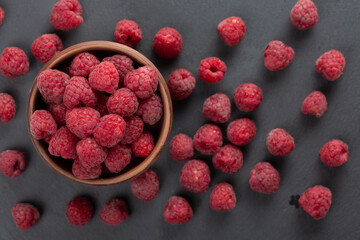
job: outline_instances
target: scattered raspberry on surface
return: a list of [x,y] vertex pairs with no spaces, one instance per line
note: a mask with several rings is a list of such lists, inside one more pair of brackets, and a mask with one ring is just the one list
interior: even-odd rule
[[102,172],[102,165],[100,164],[90,168],[85,168],[79,160],[75,160],[73,163],[72,168],[72,172],[74,176],[80,179],[85,179],[83,180],[90,179],[95,179],[99,178]]
[[69,109],[73,109],[74,107],[79,106],[85,105],[87,107],[95,107],[95,106],[97,102],[97,97],[96,93],[90,86],[87,80],[83,77],[73,77],[69,80],[71,81],[66,85],[63,100],[64,105]]
[[187,98],[188,98],[195,88],[196,80],[192,73],[189,71],[185,69],[175,69],[171,74],[168,79],[167,83],[171,96],[173,100],[183,100]]
[[0,93],[0,122],[7,123],[11,121],[14,117],[16,112],[16,105],[14,100],[12,96],[6,93]]
[[271,130],[268,135],[266,140],[266,144],[267,148],[272,155],[277,156],[284,156],[289,154],[293,151],[295,147],[294,138],[288,133],[283,129],[277,128],[272,130]]
[[123,86],[123,82],[126,75],[128,73],[134,70],[134,63],[132,59],[124,55],[117,54],[110,57],[107,57],[102,60],[102,62],[109,62],[113,64],[117,70],[119,75],[119,85],[120,87]]
[[312,27],[317,24],[318,18],[318,14],[317,9],[314,3],[310,0],[299,0],[292,9],[290,14],[290,18],[293,25],[300,30],[304,30],[308,29]]
[[327,165],[331,167],[335,167],[340,166],[346,162],[347,162],[349,156],[348,145],[342,141],[337,139],[333,139],[324,144],[320,151],[319,156],[322,162]]
[[211,124],[206,124],[201,127],[200,127],[196,133],[193,138],[193,144],[194,148],[202,154],[208,155],[212,155],[213,154],[218,150],[219,150],[223,143],[222,133],[220,129],[217,125]]
[[313,91],[306,97],[302,104],[302,108],[301,109],[303,114],[315,115],[318,119],[319,118],[326,112],[327,108],[327,102],[326,97],[322,92],[318,91]]
[[77,157],[76,152],[76,147],[77,143],[79,140],[66,126],[60,128],[50,140],[48,150],[51,155],[61,157],[65,159],[74,159]]
[[123,144],[131,144],[131,143],[139,138],[143,132],[144,127],[144,123],[143,121],[140,117],[136,116],[129,117],[131,118],[126,119],[126,125],[125,132],[123,138],[121,142]]
[[153,171],[149,169],[137,177],[131,180],[130,185],[131,190],[134,195],[141,200],[146,201],[150,201],[154,199],[157,195],[159,191],[159,182],[157,174]]
[[233,144],[238,146],[242,146],[246,145],[252,141],[256,134],[256,127],[255,123],[251,120],[247,118],[241,118],[236,120],[235,120],[230,123],[227,128],[227,139]]
[[55,34],[43,34],[43,35],[39,37],[33,42],[31,50],[35,58],[39,61],[46,63],[58,53],[63,50],[63,45],[61,39]]
[[71,110],[66,113],[66,124],[70,131],[80,138],[84,138],[90,136],[100,120],[100,113],[95,110],[91,108],[86,107],[84,108],[75,108]]
[[211,180],[210,175],[210,171],[208,166],[204,161],[198,160],[189,160],[183,167],[181,171],[180,178],[180,183],[186,190],[197,193],[201,193],[205,192],[208,188]]
[[153,47],[156,54],[160,57],[166,59],[170,59],[174,58],[179,55],[182,49],[183,42],[181,34],[175,29],[170,27],[166,27],[161,29],[155,34],[153,42]]
[[111,94],[112,93],[118,88],[119,82],[119,75],[117,70],[114,65],[110,62],[105,61],[107,62],[102,62],[96,66],[89,76],[89,83],[92,88],[99,91],[104,91]]
[[83,23],[82,11],[82,7],[80,3],[76,0],[59,0],[54,6],[51,12],[50,20],[52,25],[57,29],[62,30],[69,30],[73,29],[77,27]]
[[125,77],[124,82],[124,86],[134,92],[138,98],[144,99],[148,98],[152,96],[156,90],[158,86],[158,79],[157,72],[152,68],[148,66],[143,66],[128,73]]
[[218,211],[230,211],[234,209],[236,205],[237,200],[236,197],[233,187],[229,184],[225,182],[224,182],[217,184],[214,188],[210,196],[210,206],[213,210]]
[[165,221],[169,223],[174,225],[177,224],[183,224],[189,221],[193,216],[193,211],[190,205],[186,199],[182,197],[176,196],[172,196],[167,202],[164,209],[163,210],[163,214]]
[[117,90],[109,97],[107,104],[107,107],[110,113],[117,114],[118,114],[123,117],[129,117],[133,115],[138,109],[139,103],[137,98],[134,92],[127,88],[121,88]]
[[23,50],[19,48],[15,47],[8,47],[3,50],[3,51],[0,57],[0,70],[3,75],[7,78],[13,78],[24,75],[29,71],[29,61],[27,56]]
[[33,114],[30,121],[30,131],[33,137],[38,140],[43,139],[49,139],[56,133],[57,129],[57,125],[51,114],[48,111],[44,110],[36,110]]
[[252,83],[244,83],[237,87],[234,92],[233,96],[235,104],[239,110],[246,112],[249,112],[254,110],[258,108],[260,105],[262,101],[263,97],[262,90],[256,85]]
[[202,60],[201,60],[198,72],[200,78],[207,83],[216,83],[222,80],[226,72],[227,68],[224,62],[222,61],[218,58],[214,57],[210,57]]
[[98,93],[97,96],[97,103],[94,109],[98,111],[102,117],[103,116],[109,114],[109,112],[107,108],[107,102],[109,98],[109,96],[105,94],[101,93]]
[[122,117],[118,115],[114,114],[110,114],[102,117],[97,125],[94,130],[93,135],[98,144],[99,144],[104,147],[112,147],[119,143],[122,139],[125,132],[126,124],[126,123]]
[[228,96],[222,93],[217,93],[207,98],[204,103],[202,112],[205,118],[206,118],[216,123],[223,123],[227,122],[230,118],[231,114],[231,105],[230,100]]
[[276,71],[281,70],[285,68],[290,64],[293,59],[295,54],[293,49],[290,47],[285,45],[283,42],[275,40],[276,41],[271,41],[267,46],[264,51],[264,64],[267,69],[271,71]]
[[5,14],[4,10],[0,7],[0,25],[2,25],[5,15]]
[[51,114],[58,125],[65,125],[66,123],[66,113],[68,109],[66,107],[63,103],[57,104],[53,103],[55,104],[52,104],[48,105],[48,110]]
[[121,144],[119,144],[114,147],[108,150],[108,154],[105,160],[105,165],[109,171],[114,173],[118,173],[124,169],[130,162],[131,161],[132,153],[130,146],[125,145]]
[[30,228],[37,223],[40,217],[40,213],[39,212],[33,205],[26,203],[18,203],[13,206],[12,211],[12,215],[14,220],[17,227],[24,231]]
[[185,134],[180,133],[173,137],[173,138],[170,143],[169,152],[170,152],[170,156],[173,160],[180,161],[186,161],[192,158],[194,154],[193,142],[191,138]]
[[128,218],[129,214],[127,205],[125,201],[120,199],[111,199],[101,208],[100,213],[100,219],[105,223],[112,226],[121,224],[123,222]]
[[87,52],[83,52],[75,56],[75,57],[72,61],[69,68],[69,73],[71,77],[75,76],[88,77],[91,72],[100,62],[93,54]]
[[124,44],[130,47],[134,47],[141,41],[142,37],[142,32],[140,28],[137,24],[137,23],[131,20],[130,20],[125,19],[118,22],[115,30],[114,35],[116,41],[122,44]]
[[7,150],[0,153],[0,172],[4,175],[13,178],[18,176],[25,170],[26,166],[26,161],[24,156],[21,152],[13,150]]
[[343,55],[340,51],[334,50],[330,50],[321,55],[316,61],[316,63],[315,67],[316,71],[320,73],[326,80],[330,81],[334,81],[338,79],[343,73],[346,63],[345,59]]
[[94,208],[92,203],[88,198],[84,197],[76,197],[69,202],[66,207],[66,216],[68,220],[72,225],[79,226],[83,226],[87,224],[90,220],[93,214],[93,210]]
[[252,190],[256,192],[267,194],[275,193],[278,190],[280,182],[280,176],[278,172],[270,163],[266,162],[261,162],[257,164],[256,164],[251,171],[249,177],[249,184]]
[[141,115],[144,122],[150,125],[154,125],[160,121],[163,115],[163,108],[162,99],[156,94],[153,95],[153,96],[140,102],[138,110],[136,114]]
[[231,145],[232,144],[227,144],[219,149],[214,155],[212,159],[213,164],[215,168],[223,172],[228,173],[234,173],[238,171],[242,167],[243,163],[243,155],[241,150],[235,146]]
[[66,82],[68,82],[70,78],[66,73],[56,70],[52,69],[48,69],[43,71],[38,75],[37,80],[37,86],[45,102],[49,104],[54,103],[60,104],[63,100],[63,96],[65,91]]
[[299,204],[303,210],[313,217],[314,219],[318,220],[325,217],[327,214],[330,208],[332,201],[332,195],[331,190],[321,185],[317,185],[315,186],[307,189],[301,196],[299,200]]
[[154,139],[151,133],[147,131],[144,131],[140,136],[140,137],[131,143],[132,153],[133,151],[134,156],[139,157],[145,157],[149,156],[152,151],[154,147]]
[[246,29],[245,23],[243,21],[240,17],[236,17],[232,16],[232,17],[227,18],[222,21],[218,24],[217,31],[221,38],[227,45],[232,46],[233,46],[239,43],[242,39],[245,33]]
[[107,150],[103,147],[97,144],[97,143],[94,138],[90,137],[82,139],[78,142],[76,146],[76,151],[80,162],[86,169],[91,168],[101,164],[103,162],[104,162],[107,156]]

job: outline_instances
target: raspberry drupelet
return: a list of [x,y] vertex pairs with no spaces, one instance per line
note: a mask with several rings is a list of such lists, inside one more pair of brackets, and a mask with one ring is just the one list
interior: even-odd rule
[[260,105],[262,101],[263,97],[262,90],[256,85],[252,83],[246,83],[239,85],[235,90],[233,96],[235,104],[239,110],[246,112],[249,112],[254,110],[258,108]]
[[62,30],[69,30],[73,29],[77,27],[83,23],[82,11],[82,7],[78,1],[76,0],[59,0],[54,6],[51,12],[50,20],[52,25],[57,29]]
[[163,106],[161,98],[156,94],[153,95],[153,96],[140,102],[138,110],[136,114],[141,116],[144,122],[150,125],[154,125],[160,121],[163,115]]
[[345,59],[343,55],[340,51],[336,50],[330,50],[321,55],[316,61],[315,67],[316,71],[322,75],[326,80],[330,81],[334,81],[338,79],[343,73],[346,63]]
[[138,139],[141,135],[143,131],[144,127],[144,123],[142,119],[140,117],[136,116],[129,117],[131,118],[126,119],[126,125],[125,132],[123,138],[121,142],[123,144],[130,144],[134,141]]
[[97,144],[97,143],[94,138],[89,137],[83,139],[78,142],[76,146],[76,151],[80,162],[86,169],[91,168],[99,165],[103,162],[104,162],[107,156],[107,149]]
[[301,110],[303,114],[315,115],[318,119],[319,118],[326,112],[327,108],[327,102],[326,97],[322,92],[318,91],[313,91],[306,97],[302,104]]
[[256,164],[250,172],[249,179],[249,184],[252,190],[259,193],[270,194],[274,193],[278,190],[280,183],[280,176],[278,172],[270,163],[266,162],[259,162],[261,163]]
[[49,61],[51,59],[58,53],[63,50],[63,45],[61,39],[55,34],[43,34],[43,35],[39,37],[34,41],[32,45],[31,50],[35,58],[39,61],[45,63]]
[[70,111],[69,110],[66,114],[66,124],[70,131],[80,138],[90,137],[92,133],[95,128],[99,122],[100,120],[100,113],[95,110],[91,108],[86,107],[84,108],[75,108]]
[[4,10],[0,7],[0,24],[1,26],[4,20],[5,14]]
[[92,89],[94,89],[98,91],[104,91],[111,94],[112,93],[118,88],[119,82],[119,75],[117,70],[115,66],[110,62],[105,61],[97,65],[89,75],[89,83]]
[[45,102],[49,104],[53,103],[60,104],[63,100],[63,96],[65,92],[66,83],[70,82],[70,78],[66,73],[56,70],[52,69],[48,69],[43,71],[42,71],[37,78],[37,86]]
[[83,226],[87,224],[90,220],[92,217],[94,208],[92,203],[88,198],[79,196],[73,199],[67,204],[66,209],[66,216],[68,220],[72,225],[79,226]]
[[77,157],[76,152],[76,146],[78,141],[79,141],[78,137],[71,132],[66,126],[64,126],[57,130],[57,131],[54,136],[50,140],[48,149],[50,154],[54,156],[58,156],[63,158],[66,159],[74,159]]
[[174,225],[179,224],[183,224],[189,221],[193,216],[193,211],[190,205],[186,199],[182,197],[176,196],[172,196],[167,202],[163,210],[163,216],[166,222],[167,222]]
[[186,161],[192,158],[194,154],[193,142],[191,138],[188,135],[180,133],[173,137],[173,138],[170,143],[169,152],[170,152],[170,156],[173,160],[180,161]]
[[304,211],[306,212],[315,219],[318,220],[324,218],[327,214],[330,208],[332,201],[332,195],[331,190],[321,185],[317,185],[315,186],[307,189],[301,196],[299,200],[299,204]]
[[102,172],[102,165],[100,164],[90,168],[85,168],[79,160],[75,160],[73,163],[72,168],[72,172],[75,177],[79,179],[85,179],[83,180],[90,179],[95,179],[99,178]]
[[65,106],[69,109],[73,109],[74,107],[84,105],[87,107],[95,107],[95,106],[97,102],[97,95],[95,91],[90,86],[87,80],[83,77],[76,76],[71,78],[69,83],[66,85],[65,90],[63,97],[63,102]]
[[12,216],[17,227],[24,231],[27,230],[33,226],[37,223],[40,217],[40,214],[38,210],[32,205],[28,203],[19,203],[14,205],[11,212],[12,212]]
[[255,123],[251,120],[247,118],[243,118],[232,121],[228,126],[227,129],[227,139],[233,144],[238,146],[242,146],[246,145],[252,141],[256,134],[256,127]]
[[140,137],[131,143],[131,148],[134,156],[137,157],[145,157],[149,156],[152,151],[154,147],[154,139],[151,133],[147,131],[144,131],[140,136]]
[[48,111],[44,110],[36,110],[32,115],[30,122],[30,132],[33,137],[38,140],[44,139],[45,141],[50,140],[51,137],[56,133],[57,129],[57,125],[51,114]]
[[101,117],[102,116],[109,114],[109,112],[107,108],[107,102],[109,98],[109,96],[103,93],[97,93],[97,102],[94,108],[96,110],[100,113]]
[[114,33],[115,40],[120,43],[124,44],[130,47],[134,47],[141,41],[142,37],[142,32],[140,28],[137,23],[131,20],[130,20],[125,19],[118,22]]
[[136,69],[128,73],[125,77],[124,82],[124,86],[134,92],[138,98],[145,99],[151,97],[157,89],[158,85],[158,79],[157,72],[152,68],[148,66],[144,66]]
[[215,168],[223,172],[228,173],[234,173],[240,170],[243,165],[243,155],[241,150],[235,146],[231,145],[232,144],[227,144],[219,149],[213,156],[212,161]]
[[27,56],[23,50],[17,47],[8,47],[3,50],[3,51],[0,57],[0,70],[3,76],[7,78],[13,78],[21,76],[26,74],[29,70],[29,61]]
[[128,73],[134,70],[134,63],[132,59],[124,55],[117,54],[110,57],[107,57],[102,60],[102,62],[109,62],[113,64],[117,70],[119,75],[119,87],[121,87],[123,86],[123,82],[126,75]]
[[317,24],[318,18],[318,14],[317,9],[314,3],[310,0],[299,0],[292,9],[290,14],[290,18],[293,25],[300,30],[306,30],[312,27]]
[[324,144],[320,151],[319,156],[322,162],[328,166],[333,167],[337,167],[342,165],[347,162],[347,161],[349,157],[348,145],[344,142],[340,140],[336,139],[333,139]]
[[221,130],[220,129],[217,125],[211,124],[206,124],[201,127],[198,130],[195,134],[193,138],[193,145],[196,150],[202,154],[206,155],[210,155],[214,154],[217,150],[219,150],[223,143],[223,139]]
[[124,169],[130,162],[131,161],[132,153],[130,146],[121,144],[118,144],[112,148],[108,149],[108,153],[106,158],[104,162],[106,167],[109,171],[114,173],[118,173]]
[[234,46],[240,42],[245,34],[246,28],[245,24],[241,18],[239,17],[232,16],[232,17],[227,18],[220,22],[217,27],[218,34],[225,43],[230,46]]
[[214,187],[214,188],[210,196],[210,206],[213,210],[218,211],[230,211],[234,209],[236,205],[237,200],[236,197],[233,187],[229,183],[223,182],[218,184]]
[[295,146],[294,138],[288,133],[283,129],[277,128],[272,130],[271,130],[268,135],[266,140],[266,144],[267,148],[272,155],[275,156],[284,156],[289,154],[294,150]]
[[16,104],[13,98],[10,94],[4,93],[0,93],[0,123],[7,123],[11,121],[14,117],[16,112]]
[[166,27],[161,29],[155,34],[153,42],[153,47],[156,54],[160,57],[166,59],[170,59],[174,58],[179,55],[182,49],[183,42],[181,34],[175,29],[170,27]]
[[47,109],[51,114],[58,125],[65,125],[66,123],[66,113],[68,110],[64,104],[63,103],[57,104],[53,103],[55,104],[52,104],[48,105],[48,109]]
[[18,176],[24,171],[26,167],[26,163],[25,156],[21,152],[13,150],[7,150],[0,153],[0,172],[4,175],[13,178]]
[[122,223],[128,218],[129,214],[127,205],[125,201],[120,199],[111,199],[101,208],[100,213],[100,219],[105,223],[112,226],[118,225]]
[[208,166],[204,161],[198,160],[189,160],[183,167],[181,171],[180,178],[180,183],[186,190],[197,193],[204,193],[208,188],[211,180],[210,175],[210,171]]
[[202,111],[204,117],[215,123],[223,123],[227,122],[230,118],[231,114],[231,105],[230,100],[228,96],[222,93],[216,93],[205,100]]
[[220,58],[214,57],[210,57],[202,60],[201,60],[198,72],[200,79],[207,83],[216,83],[222,80],[226,72],[227,68],[224,62],[219,59]]
[[149,169],[137,177],[131,180],[130,185],[131,190],[134,195],[138,198],[143,201],[150,201],[154,199],[157,195],[159,191],[159,182],[157,174],[153,171]]
[[183,100],[189,97],[195,88],[196,80],[192,73],[189,71],[185,69],[175,69],[170,75],[167,83],[172,99],[176,101],[181,100]]
[[93,135],[97,143],[104,147],[113,147],[119,143],[122,139],[124,135],[126,126],[126,123],[122,117],[116,114],[110,114],[102,117],[96,127],[94,128]]
[[75,56],[75,57],[72,61],[69,68],[69,73],[71,77],[75,76],[88,77],[91,72],[100,62],[93,54],[87,52],[83,52]]
[[117,90],[109,97],[109,98],[107,102],[107,108],[109,112],[114,114],[118,114],[123,117],[129,117],[133,115],[138,109],[139,103],[137,98],[134,92],[127,88],[121,88]]
[[283,42],[275,40],[276,41],[271,41],[267,46],[264,51],[264,64],[267,69],[271,71],[276,71],[281,70],[285,68],[290,64],[293,59],[295,55],[295,54],[294,50],[290,47],[285,45]]

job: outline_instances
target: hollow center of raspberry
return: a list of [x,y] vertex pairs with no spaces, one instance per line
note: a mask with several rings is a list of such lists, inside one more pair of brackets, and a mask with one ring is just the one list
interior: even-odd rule
[[216,66],[211,66],[210,69],[211,72],[217,72],[218,70]]

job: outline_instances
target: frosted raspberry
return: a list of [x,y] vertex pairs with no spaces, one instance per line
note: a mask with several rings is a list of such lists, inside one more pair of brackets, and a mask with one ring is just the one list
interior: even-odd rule
[[193,211],[190,205],[186,199],[182,197],[176,196],[172,196],[167,202],[165,207],[163,210],[163,216],[166,222],[170,223],[171,224],[183,224],[189,221],[193,216]]
[[79,226],[83,226],[87,224],[90,220],[93,214],[93,210],[94,208],[92,203],[88,198],[84,197],[76,197],[69,202],[66,207],[66,216],[68,220],[72,225]]
[[13,206],[12,211],[12,215],[14,220],[17,227],[24,231],[30,228],[37,223],[40,217],[40,213],[39,212],[33,205],[26,203],[18,203]]
[[229,184],[225,182],[224,182],[217,184],[214,188],[210,196],[210,206],[213,210],[218,211],[230,211],[234,209],[236,205],[237,200],[236,197],[233,187]]
[[222,39],[227,45],[232,46],[233,46],[239,43],[242,39],[245,33],[246,29],[245,23],[243,21],[240,17],[234,17],[234,16],[225,19],[219,23],[217,29],[218,33]]
[[171,96],[173,100],[183,100],[187,98],[193,91],[195,87],[196,82],[195,78],[191,72],[185,69],[175,69],[171,74],[168,79],[167,83]]
[[234,146],[230,144],[227,144],[219,149],[214,155],[212,159],[213,164],[216,169],[218,169],[223,172],[228,173],[234,173],[238,171],[242,167],[243,163],[243,155],[241,150]]
[[6,93],[0,93],[0,122],[7,123],[11,121],[14,117],[16,112],[16,105],[14,100],[12,96]]
[[294,140],[292,136],[283,129],[278,128],[270,131],[268,135],[266,140],[266,144],[267,148],[272,155],[277,156],[284,156],[289,154],[294,150],[295,146]]
[[130,90],[126,88],[121,88],[117,90],[109,97],[107,104],[107,107],[110,113],[118,114],[123,117],[128,117],[132,115],[137,111],[139,104],[138,100],[135,94]]
[[5,15],[4,11],[0,6],[0,25],[2,25]]
[[181,51],[182,49],[183,42],[181,34],[175,29],[170,27],[166,27],[159,30],[154,37],[153,43],[153,47],[156,54],[162,58],[169,59],[175,58]]
[[97,101],[97,97],[96,93],[90,86],[87,80],[83,77],[73,77],[69,80],[71,81],[66,85],[63,100],[64,105],[69,109],[71,109],[77,106],[81,106],[84,105],[88,107],[93,107],[96,105]]
[[314,115],[318,118],[319,118],[324,114],[327,109],[327,101],[325,96],[322,92],[318,91],[313,91],[306,97],[302,104],[302,108],[301,109],[304,114]]
[[56,133],[57,129],[57,125],[55,121],[49,112],[45,110],[36,110],[32,115],[30,122],[30,131],[33,137],[38,140],[43,139],[49,139]]
[[202,114],[203,112],[204,117],[216,123],[223,123],[227,122],[230,118],[231,114],[231,105],[230,100],[228,96],[222,93],[216,93],[205,100],[203,107]]
[[154,199],[158,193],[159,191],[159,182],[157,174],[153,171],[149,169],[137,177],[131,180],[130,185],[131,190],[134,195],[141,200],[146,201],[150,201]]
[[219,127],[213,124],[206,124],[201,127],[200,127],[196,133],[193,138],[193,144],[194,148],[202,154],[208,155],[212,155],[213,154],[218,150],[219,150],[223,143],[222,133]]
[[56,29],[63,30],[70,30],[77,27],[83,23],[82,11],[82,7],[78,1],[76,0],[59,0],[54,6],[51,12],[50,20],[52,24]]
[[127,205],[125,201],[120,199],[111,199],[101,208],[100,213],[100,219],[105,223],[109,225],[118,225],[125,221],[128,218],[129,214]]
[[130,163],[132,155],[132,152],[130,147],[126,145],[119,144],[108,150],[108,154],[106,159],[104,163],[105,163],[105,165],[109,171],[114,173],[118,173],[121,171]]
[[290,47],[285,45],[283,42],[275,40],[276,41],[271,41],[267,46],[264,51],[264,64],[267,69],[271,71],[276,71],[281,70],[285,68],[290,64],[293,59],[295,54],[293,49]]
[[325,217],[327,214],[330,208],[332,201],[332,195],[331,190],[321,185],[317,185],[315,186],[307,189],[301,196],[299,200],[299,204],[303,210],[313,217],[314,219],[318,220]]
[[290,14],[290,18],[293,25],[297,28],[301,30],[305,30],[310,28],[317,24],[318,18],[318,14],[317,9],[314,3],[310,0],[299,0],[292,9]]
[[94,109],[85,107],[86,108],[75,108],[70,111],[67,112],[66,117],[66,124],[70,131],[80,138],[84,138],[90,136],[100,120],[100,114],[95,110]]
[[141,41],[142,37],[142,32],[140,28],[137,24],[137,23],[131,20],[130,20],[125,19],[118,22],[114,33],[115,40],[120,43],[124,44],[130,47],[134,47]]
[[237,87],[234,92],[233,96],[235,104],[239,110],[246,112],[249,112],[254,110],[258,108],[260,105],[262,101],[263,97],[262,90],[256,85],[252,83],[244,83]]
[[13,150],[7,150],[0,153],[0,172],[6,176],[13,178],[18,176],[25,170],[26,166],[26,161],[24,156],[21,152]]
[[247,118],[242,118],[235,120],[230,123],[227,128],[227,137],[229,141],[235,145],[239,146],[243,146],[246,145],[252,141],[256,134],[256,127],[255,123],[251,120]]
[[118,115],[114,114],[110,114],[102,117],[93,132],[93,135],[98,144],[99,144],[104,147],[112,147],[119,143],[122,139],[125,132],[126,124],[126,123],[122,117]]
[[58,125],[65,125],[66,123],[66,113],[68,109],[66,107],[63,103],[57,104],[53,103],[55,104],[51,104],[48,106],[48,110],[51,114]]
[[214,57],[210,57],[202,60],[201,60],[198,72],[200,78],[207,83],[216,83],[222,80],[227,70],[225,63],[218,58]]
[[13,78],[24,75],[25,74],[29,71],[29,63],[28,58],[24,51],[22,49],[15,47],[8,47],[3,50],[3,51],[0,57],[0,70],[3,75],[7,78]]
[[70,78],[66,73],[56,70],[50,69],[46,69],[48,70],[43,71],[38,75],[37,80],[37,86],[45,102],[49,104],[51,103],[55,103],[59,104],[62,102],[64,93],[65,91],[66,82],[68,82]]
[[144,131],[139,138],[132,142],[131,145],[132,151],[135,157],[145,157],[149,156],[152,151],[154,147],[154,139],[151,133],[147,131]]
[[73,163],[72,168],[72,172],[75,177],[81,179],[95,179],[99,178],[102,172],[102,165],[100,164],[90,168],[85,168],[79,160],[75,160]]
[[140,102],[138,110],[136,114],[141,115],[144,122],[150,125],[154,125],[160,121],[163,115],[163,106],[161,98],[156,94],[154,94],[154,95],[147,99]]
[[77,157],[76,152],[76,146],[79,139],[72,133],[70,131],[66,126],[60,128],[50,140],[48,149],[50,154],[54,156],[58,156],[63,158],[66,159],[74,159]]
[[125,78],[124,81],[124,86],[129,89],[133,91],[135,93],[137,97],[143,99],[148,98],[153,95],[156,90],[158,86],[158,79],[157,72],[152,68],[148,66],[143,66],[128,73]]
[[133,116],[127,119],[126,120],[126,127],[125,132],[123,138],[121,142],[123,144],[130,144],[134,141],[138,139],[141,135],[143,131],[144,127],[144,123],[140,117],[137,116]]
[[266,162],[261,162],[257,164],[256,164],[252,170],[251,171],[249,177],[249,184],[252,190],[256,192],[267,194],[275,193],[278,190],[280,182],[280,176],[278,172],[270,163]]
[[109,114],[109,112],[107,108],[107,102],[109,98],[109,96],[102,93],[98,93],[97,96],[97,103],[94,109],[97,110],[100,114],[102,116]]
[[323,163],[331,167],[335,167],[340,166],[346,162],[347,162],[349,156],[348,145],[342,141],[337,139],[333,139],[326,143],[321,149],[319,155],[320,158]]
[[35,58],[39,61],[46,63],[58,53],[63,50],[63,45],[61,39],[55,34],[45,34],[39,37],[33,42],[31,50]]
[[111,94],[112,93],[118,88],[119,82],[119,75],[117,70],[114,65],[110,62],[103,62],[99,64],[98,64],[90,74],[89,76],[89,80],[90,86],[94,89],[99,91],[103,91],[107,92]]
[[76,147],[76,151],[79,158],[80,163],[86,168],[91,168],[96,166],[102,163],[106,158],[107,154],[107,150],[99,145],[97,143],[94,138],[89,137],[81,140],[77,143]]
[[197,193],[201,193],[205,192],[208,188],[211,180],[210,175],[210,171],[208,165],[204,162],[200,160],[189,160],[183,167],[181,171],[180,178],[180,183],[186,190]]
[[70,76],[77,76],[88,77],[90,73],[100,62],[93,54],[87,52],[83,52],[75,56],[75,57],[72,61],[70,66],[69,71]]
[[191,138],[185,134],[179,133],[181,134],[178,134],[171,140],[169,149],[170,155],[170,156],[173,160],[180,161],[186,161],[192,158],[194,154],[193,142]]
[[134,64],[132,59],[124,55],[117,54],[110,57],[107,57],[102,60],[102,62],[110,62],[114,65],[118,72],[119,76],[119,86],[121,87],[123,84],[124,79],[127,73],[132,72],[130,71],[134,70]]
[[338,79],[343,73],[346,64],[345,59],[343,55],[340,51],[334,50],[330,50],[321,55],[316,61],[316,66],[315,64],[316,71],[320,73],[323,77],[329,81],[334,81]]

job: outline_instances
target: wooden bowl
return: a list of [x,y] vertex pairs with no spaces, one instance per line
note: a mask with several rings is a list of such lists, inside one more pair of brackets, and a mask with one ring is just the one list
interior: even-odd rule
[[[109,55],[120,54],[126,55],[132,59],[136,65],[136,63],[140,66],[150,66],[156,70],[158,75],[159,83],[158,91],[162,99],[163,103],[164,112],[160,129],[157,141],[152,152],[147,158],[132,166],[126,168],[117,175],[91,180],[85,180],[76,178],[71,172],[71,168],[63,166],[67,160],[52,156],[48,151],[48,146],[41,140],[37,140],[29,133],[32,142],[38,153],[45,163],[58,173],[63,176],[73,181],[80,183],[97,186],[102,185],[110,185],[120,183],[128,180],[139,175],[149,168],[159,157],[168,139],[171,130],[172,122],[172,104],[170,94],[166,83],[162,75],[152,62],[139,52],[129,47],[118,43],[105,41],[91,41],[74,45],[64,50],[58,54],[43,67],[40,72],[47,69],[60,68],[65,63],[69,64],[72,58],[79,53],[90,51],[95,54]],[[27,112],[27,122],[29,130],[31,116],[34,111],[41,108],[42,98],[37,87],[37,77],[36,77],[31,88],[28,101]]]

